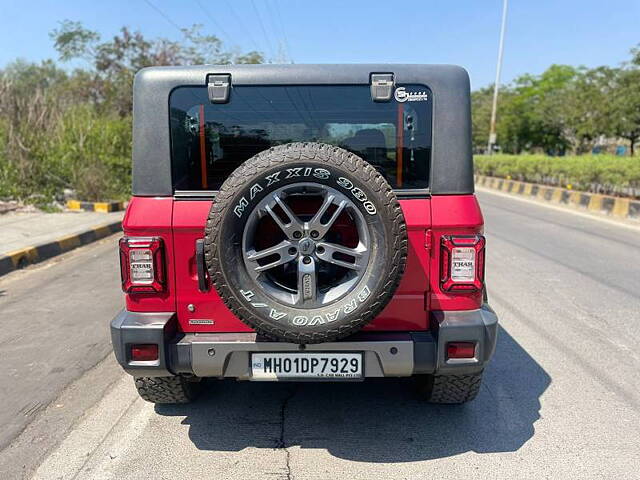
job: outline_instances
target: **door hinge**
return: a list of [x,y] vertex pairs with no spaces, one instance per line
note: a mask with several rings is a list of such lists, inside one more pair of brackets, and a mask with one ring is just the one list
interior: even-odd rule
[[211,103],[228,103],[231,85],[231,74],[211,74],[207,76],[208,97]]
[[196,263],[198,282],[198,288],[200,292],[208,292],[210,288],[209,285],[209,280],[205,261],[204,244],[204,239],[197,239],[195,245]]
[[426,231],[425,229],[425,249],[430,251],[432,248],[432,240],[433,236],[432,231],[431,229],[427,229]]
[[371,98],[376,102],[385,102],[390,100],[392,96],[394,87],[395,85],[393,73],[372,73],[370,77]]

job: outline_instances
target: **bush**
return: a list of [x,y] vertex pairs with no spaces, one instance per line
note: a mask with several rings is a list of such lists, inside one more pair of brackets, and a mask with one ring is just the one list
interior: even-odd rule
[[122,118],[97,113],[90,105],[78,105],[65,112],[53,136],[51,148],[48,154],[52,165],[69,186],[75,189],[80,199],[91,201],[100,200],[118,200],[129,196],[131,181],[131,134],[132,128],[130,116]]
[[50,59],[35,63],[18,60],[0,68],[0,200],[17,200],[42,206],[61,196],[66,187],[75,190],[80,200],[120,200],[129,197],[131,178],[131,134],[132,86],[134,74],[142,68],[157,65],[188,65],[205,64],[260,63],[265,60],[260,52],[239,52],[227,50],[216,36],[201,34],[198,24],[184,30],[184,37],[180,42],[161,38],[149,39],[124,27],[110,40],[102,41],[98,33],[85,28],[81,23],[65,20],[50,35],[61,60],[81,59],[89,62],[89,68],[72,70],[63,68]]
[[77,104],[64,109],[43,106],[40,113],[32,118],[46,118],[41,125],[29,120],[28,115],[22,115],[11,124],[5,119],[0,121],[0,199],[16,199],[41,205],[48,203],[60,196],[65,188],[75,189],[79,199],[91,201],[102,200],[119,200],[127,198],[130,192],[131,176],[131,116],[122,117],[100,113],[91,104]]
[[521,181],[572,188],[578,190],[624,196],[640,197],[640,159],[633,157],[621,157],[609,155],[570,156],[562,157],[552,157],[541,155],[499,155],[485,156],[475,156],[474,162],[476,174],[505,178],[510,178]]

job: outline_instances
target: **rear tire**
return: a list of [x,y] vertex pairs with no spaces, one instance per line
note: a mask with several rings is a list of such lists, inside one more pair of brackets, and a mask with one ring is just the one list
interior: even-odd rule
[[189,403],[197,397],[201,390],[201,382],[197,381],[190,381],[184,377],[180,376],[173,376],[169,377],[140,377],[135,379],[135,385],[141,398],[149,402],[157,404],[184,404]]
[[416,381],[418,389],[418,393],[421,398],[431,403],[444,404],[462,404],[473,400],[477,395],[480,389],[483,371],[475,374],[455,375],[422,375],[416,376]]

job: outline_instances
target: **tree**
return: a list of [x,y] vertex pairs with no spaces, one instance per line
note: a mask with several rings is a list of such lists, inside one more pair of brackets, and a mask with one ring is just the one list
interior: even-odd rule
[[263,53],[255,51],[241,53],[224,49],[221,40],[214,35],[201,34],[202,25],[196,24],[189,28],[182,29],[183,37],[182,41],[174,41],[163,38],[148,40],[138,31],[132,32],[126,27],[122,27],[119,34],[109,41],[102,42],[99,34],[86,28],[79,22],[63,20],[58,29],[54,29],[50,34],[61,61],[67,61],[78,58],[88,61],[99,72],[112,73],[124,70],[135,71],[148,66],[167,65],[264,63]]
[[[509,153],[519,153],[524,150],[539,149],[551,154],[563,154],[572,144],[572,131],[569,113],[567,109],[567,98],[572,85],[580,74],[580,70],[567,65],[553,65],[540,75],[523,75],[517,78],[509,85],[502,87],[499,99],[497,121],[497,139],[502,151]],[[491,105],[492,86],[472,93],[474,140],[474,147],[481,148],[486,143]]]
[[[568,148],[579,154],[589,152],[599,137],[620,138],[629,140],[631,156],[635,154],[635,147],[640,138],[640,44],[631,50],[631,60],[618,67],[603,66],[591,69],[561,65],[553,65],[540,75],[522,75],[501,89],[497,121],[497,131],[498,143],[503,151],[509,153],[541,150],[549,154],[563,154]],[[476,149],[484,148],[488,134],[491,87],[472,92],[473,140]]]
[[49,60],[39,63],[13,62],[0,71],[0,198],[22,199],[31,203],[48,204],[66,188],[73,188],[84,199],[123,199],[128,195],[130,180],[131,118],[133,77],[140,68],[156,65],[181,65],[207,63],[258,63],[264,61],[261,53],[226,50],[217,37],[203,34],[197,25],[183,31],[184,38],[179,41],[146,38],[140,33],[123,28],[110,40],[102,40],[99,34],[86,28],[80,23],[66,20],[50,34],[62,62],[80,58],[86,65],[70,71]]
[[632,56],[630,63],[635,66],[640,67],[640,44],[637,45],[630,50],[630,52]]
[[202,25],[194,25],[190,28],[182,30],[184,37],[180,42],[161,38],[150,40],[137,31],[133,32],[126,27],[121,28],[120,32],[109,41],[102,42],[99,34],[86,28],[79,22],[65,20],[50,35],[61,60],[82,59],[89,63],[96,75],[89,90],[94,90],[94,96],[105,102],[121,115],[128,115],[132,107],[132,87],[133,77],[137,71],[145,67],[168,65],[218,64],[243,63],[261,63],[265,60],[260,52],[252,51],[244,54],[225,50],[220,39],[214,35],[205,35],[201,33]]
[[611,102],[614,112],[610,119],[613,130],[616,135],[629,141],[630,143],[630,153],[633,157],[635,153],[635,144],[640,137],[640,69],[636,68],[631,68],[627,69],[620,69],[618,74],[616,83]]
[[614,134],[611,123],[612,110],[610,101],[615,85],[615,81],[619,69],[602,66],[588,70],[583,68],[566,91],[565,108],[567,115],[567,125],[568,135],[572,140],[575,152],[579,154],[588,152],[597,138],[603,135],[610,136]]
[[539,76],[523,75],[515,80],[515,94],[522,98],[524,113],[527,117],[527,142],[530,148],[539,148],[550,154],[563,154],[571,144],[567,134],[568,121],[566,107],[566,100],[571,84],[579,73],[576,68],[565,65],[552,65]]
[[500,113],[496,127],[498,142],[503,152],[508,153],[519,153],[532,147],[531,138],[531,126],[532,122],[530,109],[527,105],[527,100],[524,96],[520,95],[511,87],[503,88],[500,99],[499,110]]
[[485,151],[488,141],[490,123],[493,86],[489,86],[471,93],[472,121],[472,136],[473,146],[475,151]]

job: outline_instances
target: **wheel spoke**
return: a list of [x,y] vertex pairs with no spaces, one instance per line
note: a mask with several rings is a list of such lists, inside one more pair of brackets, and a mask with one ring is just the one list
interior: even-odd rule
[[[289,249],[293,248],[291,241],[285,240],[276,245],[259,251],[254,250],[247,252],[246,259],[254,263],[255,263],[254,272],[259,273],[264,271],[289,262],[295,259],[296,253],[290,253]],[[261,265],[257,261],[273,255],[278,255],[279,258],[267,264]]]
[[[307,302],[315,303],[317,295],[316,275],[315,260],[311,257],[306,257],[301,256],[298,260],[298,290],[297,303],[301,305]],[[304,258],[306,258],[309,263],[304,263]]]
[[[312,309],[331,304],[353,289],[369,265],[371,256],[370,229],[367,218],[351,197],[329,186],[311,181],[289,184],[267,194],[250,212],[245,225],[242,239],[243,267],[257,288],[280,303],[304,309]],[[358,237],[354,244],[348,239],[355,238],[355,233]],[[264,249],[265,240],[267,245],[278,243]]]
[[[320,242],[317,246],[316,254],[319,259],[339,266],[354,270],[361,270],[365,265],[361,262],[367,250],[365,246],[361,244],[355,248],[351,248],[332,243]],[[335,253],[338,253],[353,258],[353,262],[342,258],[334,258]]]
[[284,223],[280,217],[268,204],[264,206],[265,211],[267,212],[289,239],[294,239],[293,233],[296,231],[302,232],[303,228],[303,224],[280,197],[280,196],[274,193],[273,198],[275,202],[281,209],[288,218],[288,222]]
[[[339,216],[347,204],[347,201],[343,199],[336,204],[336,195],[328,194],[325,198],[319,210],[310,221],[308,228],[319,232],[319,237],[322,238],[331,227],[335,221]],[[330,206],[335,203],[336,205],[336,209],[332,214],[328,221],[324,224],[320,221]]]
[[309,223],[312,227],[320,224],[320,220],[323,215],[334,201],[336,196],[332,194],[327,194],[324,199],[323,202],[318,211],[314,216]]

